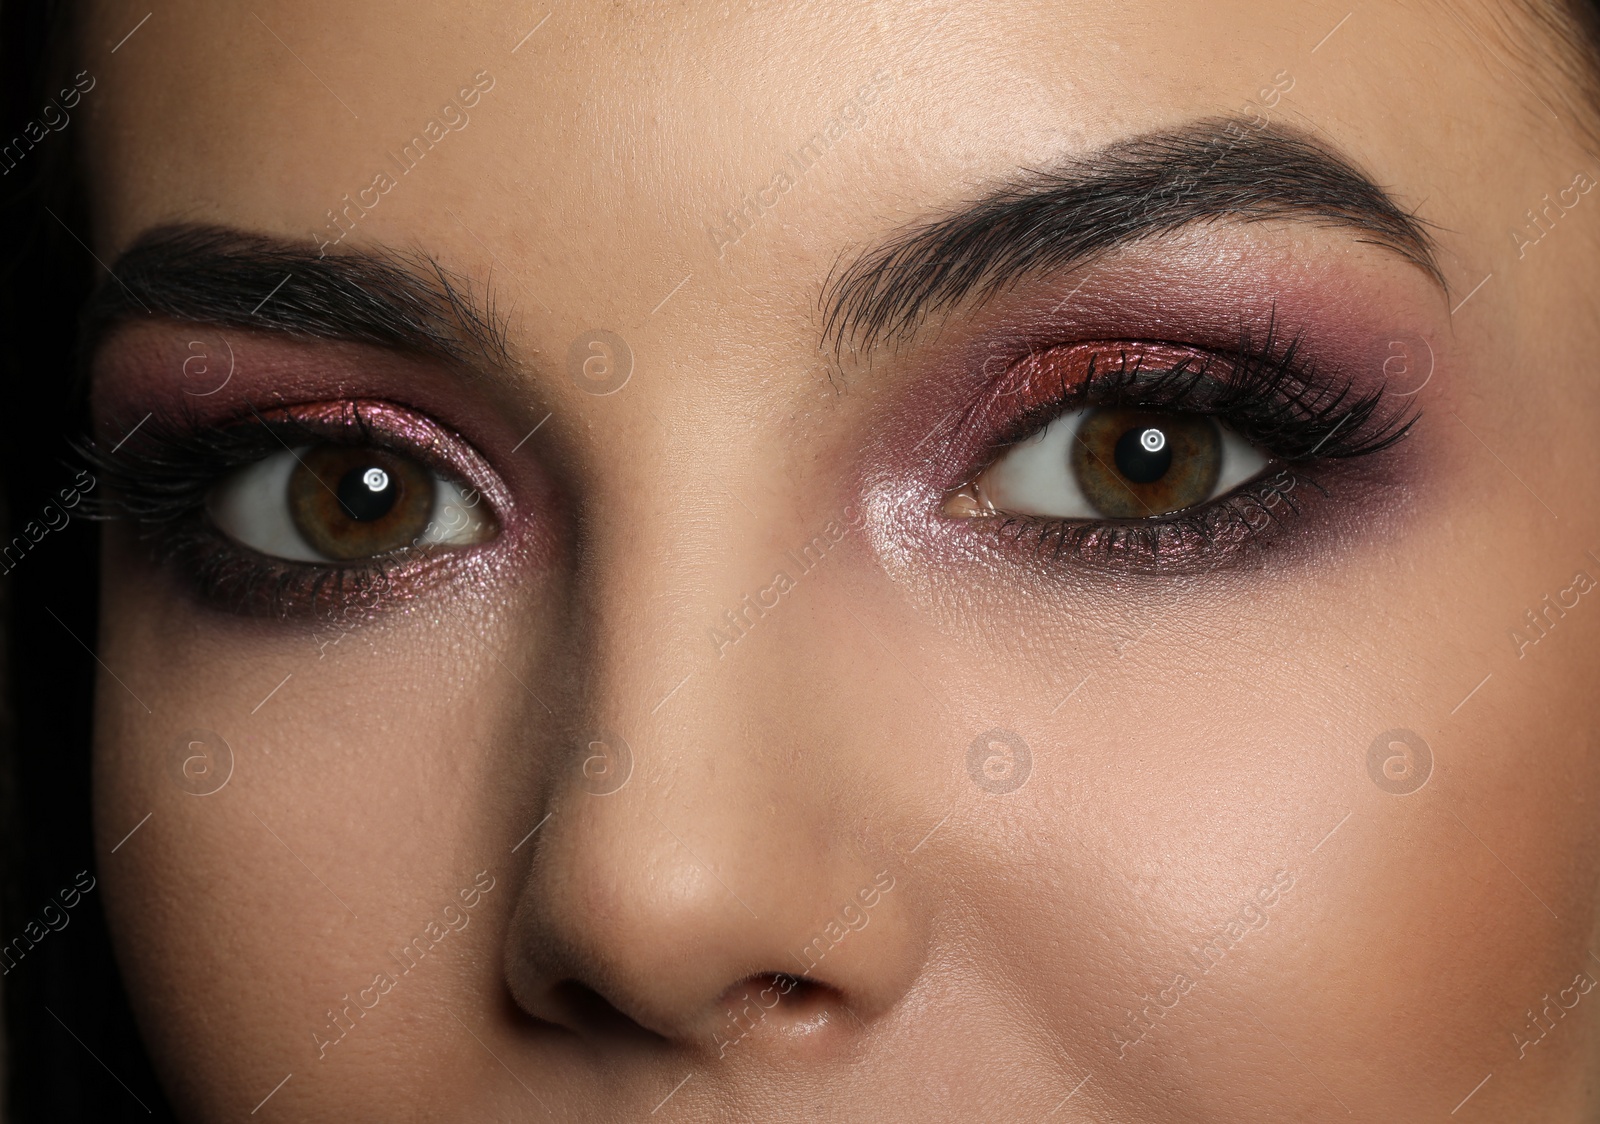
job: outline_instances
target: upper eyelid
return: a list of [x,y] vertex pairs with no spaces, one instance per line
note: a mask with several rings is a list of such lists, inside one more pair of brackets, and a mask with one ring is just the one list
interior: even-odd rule
[[80,454],[111,483],[95,513],[101,518],[131,517],[141,522],[167,522],[202,509],[207,490],[229,473],[289,448],[316,443],[368,444],[408,456],[487,501],[490,514],[501,520],[514,508],[509,493],[488,461],[466,440],[418,411],[374,399],[344,399],[272,407],[266,411],[203,424],[190,417],[159,416],[141,427],[142,436],[124,450],[102,451],[92,440],[76,442]]
[[[1300,426],[1322,456],[1354,456],[1376,451],[1403,438],[1421,414],[1409,398],[1397,409],[1383,386],[1357,394],[1354,382],[1335,371],[1323,371],[1307,355],[1298,335],[1280,346],[1275,317],[1257,345],[1244,337],[1232,353],[1162,340],[1125,340],[1068,344],[1033,349],[1008,367],[1001,379],[1014,379],[1018,370],[1061,353],[1089,349],[1091,372],[1076,385],[1014,417],[994,447],[1023,439],[1072,409],[1099,404],[1141,405],[1213,414],[1250,439],[1271,444],[1273,433],[1250,431],[1258,421],[1269,420],[1280,433],[1287,426]],[[1317,434],[1318,416],[1344,430],[1338,442],[1331,441],[1335,433]],[[1120,361],[1116,368],[1094,367],[1102,352]],[[1216,393],[1209,401],[1194,398],[1196,388],[1211,387]],[[1367,443],[1356,440],[1376,417],[1380,420]],[[1273,450],[1286,459],[1302,459],[1305,450],[1286,451]],[[1169,365],[1158,368],[1145,360],[1158,355]],[[1243,407],[1258,407],[1264,413],[1253,418]],[[1285,412],[1273,418],[1264,415],[1274,408]]]
[[[940,495],[947,498],[968,487],[1020,441],[1025,440],[1071,410],[1102,404],[1084,380],[1069,382],[1072,373],[1063,369],[1055,383],[1039,380],[1058,356],[1095,353],[1116,356],[1120,367],[1126,355],[1144,385],[1171,375],[1175,358],[1188,358],[1190,367],[1231,386],[1231,408],[1208,412],[1299,479],[1321,489],[1321,484],[1300,470],[1340,457],[1349,458],[1380,452],[1407,435],[1420,414],[1413,399],[1389,396],[1373,394],[1364,414],[1350,408],[1361,399],[1338,366],[1318,366],[1307,349],[1268,346],[1277,333],[1269,331],[1264,339],[1241,340],[1237,348],[1225,349],[1164,340],[1114,339],[1068,341],[1052,345],[1034,344],[999,376],[992,376],[952,431],[952,452],[965,445],[940,471]],[[1011,405],[995,392],[1025,364],[1034,364],[1034,384],[1017,390],[1024,395],[1021,405]],[[1290,408],[1268,398],[1275,385],[1267,361],[1272,359],[1298,386]],[[1256,395],[1256,420],[1272,423],[1264,427],[1241,423],[1238,395],[1247,387]],[[1120,398],[1121,405],[1184,411],[1182,401],[1152,402],[1149,396],[1129,393]],[[1244,502],[1250,483],[1195,510]],[[1316,457],[1305,459],[1294,455],[1326,438]],[[1326,431],[1342,418],[1342,427],[1332,436]],[[1272,417],[1274,405],[1290,417]],[[1089,519],[1084,526],[1108,525]]]

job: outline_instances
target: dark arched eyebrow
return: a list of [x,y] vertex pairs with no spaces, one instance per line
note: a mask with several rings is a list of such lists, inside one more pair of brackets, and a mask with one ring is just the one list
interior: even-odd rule
[[177,225],[147,229],[118,257],[89,300],[83,315],[82,352],[88,357],[116,324],[157,315],[181,321],[282,333],[303,338],[358,342],[425,355],[466,367],[496,370],[510,368],[505,326],[486,297],[479,300],[470,281],[451,273],[427,254],[374,250],[346,250],[324,255],[313,245],[221,226]]
[[1219,117],[1129,139],[1046,171],[1032,171],[949,215],[916,224],[861,255],[830,279],[823,293],[824,339],[838,349],[863,349],[905,336],[930,316],[972,300],[982,301],[1022,279],[1062,273],[1121,245],[1202,222],[1279,220],[1344,228],[1403,257],[1445,288],[1427,229],[1342,155],[1308,136],[1281,127]]
[[[908,333],[930,316],[975,299],[980,301],[1023,279],[1065,272],[1119,246],[1200,222],[1280,220],[1343,228],[1413,263],[1445,289],[1427,229],[1346,158],[1307,134],[1219,117],[1133,138],[1011,181],[952,214],[918,223],[862,254],[835,275],[823,289],[824,340],[862,350]],[[114,324],[154,314],[187,321],[365,343],[428,355],[477,369],[510,369],[505,324],[472,288],[425,254],[348,249],[324,256],[308,244],[217,226],[182,225],[148,229],[117,259],[84,310],[83,354],[89,355]]]

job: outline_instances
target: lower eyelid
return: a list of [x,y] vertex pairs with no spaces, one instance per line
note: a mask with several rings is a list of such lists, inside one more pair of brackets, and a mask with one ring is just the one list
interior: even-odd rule
[[1038,516],[1010,516],[985,520],[956,520],[978,528],[985,528],[1012,549],[1022,548],[1030,558],[1074,563],[1090,570],[1155,576],[1210,572],[1242,558],[1249,549],[1276,541],[1302,513],[1305,500],[1324,501],[1330,494],[1314,479],[1287,466],[1274,473],[1266,473],[1210,503],[1168,519],[1131,521],[1075,520]]

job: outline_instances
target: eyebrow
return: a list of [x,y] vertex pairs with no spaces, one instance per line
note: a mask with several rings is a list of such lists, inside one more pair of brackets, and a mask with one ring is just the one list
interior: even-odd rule
[[1068,271],[1125,244],[1203,222],[1282,220],[1352,230],[1360,241],[1382,246],[1422,269],[1440,288],[1447,288],[1425,226],[1343,156],[1309,136],[1288,129],[1227,118],[1210,118],[1176,129],[1133,137],[1049,170],[1029,172],[953,213],[917,223],[857,257],[823,287],[824,335],[841,354],[851,344],[861,351],[906,336],[931,316],[975,299],[980,303],[1019,281]]
[[280,332],[303,338],[357,342],[428,355],[456,365],[511,367],[505,326],[488,297],[474,298],[472,285],[422,252],[347,250],[325,255],[280,238],[218,226],[178,225],[148,229],[115,261],[90,298],[83,313],[83,354],[88,357],[117,324],[154,315],[221,326]]

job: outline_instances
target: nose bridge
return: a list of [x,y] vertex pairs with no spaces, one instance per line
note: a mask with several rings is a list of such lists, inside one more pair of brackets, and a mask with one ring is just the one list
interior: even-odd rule
[[[715,636],[730,629],[724,612],[771,584],[775,536],[769,529],[701,513],[694,544],[652,542],[660,533],[650,526],[595,536],[581,580],[580,644],[584,656],[571,743],[562,749],[548,825],[540,832],[507,950],[508,973],[520,1004],[537,1016],[575,1029],[594,1028],[570,1001],[574,987],[593,994],[637,1025],[670,1038],[695,1038],[726,1019],[724,998],[757,977],[805,978],[812,1002],[836,1003],[858,1018],[889,1006],[915,973],[914,927],[892,889],[887,864],[858,849],[854,826],[861,813],[816,782],[821,759],[848,750],[809,742],[823,727],[804,722],[804,697],[816,684],[782,668],[816,665],[805,628],[769,626],[762,645],[742,645],[738,660],[727,659]],[[856,931],[850,955],[818,960],[829,926]],[[703,545],[720,533],[724,541],[714,550]]]

